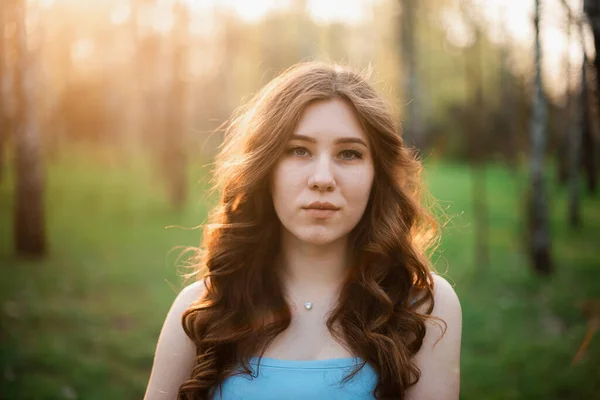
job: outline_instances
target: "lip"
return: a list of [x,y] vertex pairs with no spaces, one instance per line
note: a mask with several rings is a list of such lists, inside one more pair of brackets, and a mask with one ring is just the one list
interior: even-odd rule
[[336,211],[340,208],[336,206],[331,203],[327,202],[314,202],[302,208],[309,210],[327,210]]
[[318,219],[325,219],[329,218],[339,211],[340,208],[328,202],[314,202],[303,208],[311,217]]
[[309,208],[305,208],[306,213],[310,216],[316,219],[326,219],[331,217],[336,213],[339,211],[336,209],[325,209]]

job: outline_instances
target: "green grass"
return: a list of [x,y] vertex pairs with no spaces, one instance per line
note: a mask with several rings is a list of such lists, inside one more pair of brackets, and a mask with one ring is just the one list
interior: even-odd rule
[[[198,246],[201,229],[189,229],[203,222],[206,215],[204,184],[206,170],[198,165],[190,169],[191,198],[185,210],[176,213],[167,206],[160,178],[139,160],[127,166],[100,164],[81,157],[70,157],[47,167],[46,213],[50,255],[43,261],[16,259],[12,255],[11,215],[13,183],[9,175],[0,187],[0,399],[141,399],[149,376],[156,341],[164,317],[182,282],[176,272],[178,246]],[[583,206],[584,226],[576,232],[566,225],[566,195],[561,189],[550,187],[555,275],[544,280],[531,273],[522,242],[523,218],[521,192],[528,182],[525,173],[516,177],[500,167],[487,167],[490,228],[490,266],[473,265],[474,243],[469,168],[461,164],[429,165],[427,176],[433,192],[453,219],[444,232],[443,241],[435,257],[437,269],[453,281],[463,307],[462,399],[592,399],[600,389],[600,337],[595,336],[579,365],[570,365],[586,333],[587,321],[580,304],[587,299],[600,297],[600,263],[597,250],[600,231],[600,199],[584,198]],[[186,228],[164,229],[168,226],[181,226]]]

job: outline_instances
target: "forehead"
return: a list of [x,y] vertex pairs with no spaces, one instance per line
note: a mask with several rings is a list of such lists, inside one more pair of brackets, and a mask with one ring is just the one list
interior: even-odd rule
[[315,137],[316,139],[327,137],[355,137],[367,140],[366,135],[360,123],[352,106],[345,101],[340,99],[335,99],[331,100],[317,101],[306,107],[293,134]]

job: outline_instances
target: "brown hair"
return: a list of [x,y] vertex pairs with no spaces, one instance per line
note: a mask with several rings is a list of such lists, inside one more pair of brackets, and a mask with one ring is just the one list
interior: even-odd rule
[[[411,358],[421,347],[426,330],[425,321],[433,309],[433,283],[425,252],[439,239],[437,223],[423,202],[425,192],[421,180],[421,164],[410,149],[404,147],[388,107],[363,74],[335,65],[310,62],[293,66],[268,84],[244,107],[236,112],[226,131],[223,145],[217,157],[214,178],[220,198],[204,229],[203,245],[195,261],[196,277],[206,283],[206,293],[183,314],[183,328],[197,346],[197,360],[190,379],[179,388],[179,399],[208,399],[227,377],[239,372],[236,366],[243,365],[242,373],[250,374],[249,358],[256,354],[262,355],[273,339],[290,325],[291,316],[272,260],[279,247],[280,223],[274,210],[269,187],[270,174],[308,104],[317,100],[342,99],[352,106],[369,139],[373,153],[375,176],[369,202],[362,218],[349,236],[356,262],[351,267],[341,292],[340,301],[327,320],[327,327],[337,340],[346,342],[350,350],[365,362],[345,378],[350,380],[367,361],[379,375],[374,394],[379,399],[404,398],[406,389],[418,381],[420,372]],[[415,311],[420,306],[427,307],[424,315]],[[413,305],[410,300],[418,294],[418,301]]]

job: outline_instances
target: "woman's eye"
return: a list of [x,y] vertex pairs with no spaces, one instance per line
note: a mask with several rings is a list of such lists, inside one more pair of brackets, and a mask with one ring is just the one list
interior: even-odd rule
[[309,155],[309,153],[307,149],[303,147],[296,147],[291,149],[290,150],[290,151],[293,155],[303,157]]
[[340,153],[340,158],[343,160],[347,160],[360,159],[362,158],[362,154],[357,151],[353,150],[345,150]]

